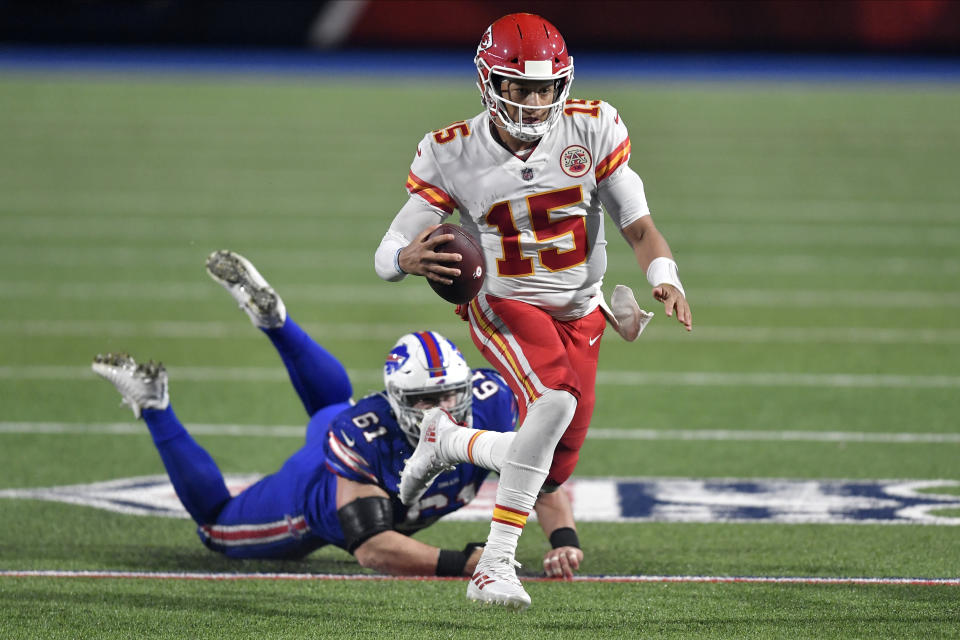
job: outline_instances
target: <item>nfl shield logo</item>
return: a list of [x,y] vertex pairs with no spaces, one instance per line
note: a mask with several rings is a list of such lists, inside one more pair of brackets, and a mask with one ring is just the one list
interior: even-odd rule
[[530,181],[533,177],[534,173],[531,168],[524,168],[521,172],[522,179],[526,181]]

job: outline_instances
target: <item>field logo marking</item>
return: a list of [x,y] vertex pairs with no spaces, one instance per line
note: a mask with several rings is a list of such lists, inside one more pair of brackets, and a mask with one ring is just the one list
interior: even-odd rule
[[[960,482],[939,480],[923,481],[830,480],[728,479],[639,479],[616,482],[617,499],[620,509],[618,520],[637,522],[722,522],[800,524],[814,523],[831,524],[919,524],[960,525],[960,518],[936,514],[942,510],[960,510],[960,495],[931,493],[927,491],[950,487],[956,489]],[[577,488],[590,496],[605,489],[604,483],[590,486],[594,481],[588,480]],[[592,496],[587,504],[598,504]]]
[[[190,517],[182,506],[167,476],[157,475],[121,479],[95,483],[39,488],[0,490],[0,498],[20,498],[46,500],[93,507],[127,515],[154,516],[189,519]],[[233,496],[263,476],[259,474],[225,475],[226,484]]]
[[[960,494],[936,493],[937,489],[958,490],[960,481],[944,480],[827,480],[638,478],[584,478],[570,480],[565,486],[572,499],[576,519],[581,522],[653,522],[823,524],[926,524],[960,526],[960,516],[938,514],[944,510],[960,511]],[[40,499],[88,506],[131,515],[188,518],[166,476],[159,475],[55,487],[0,490],[0,498]],[[444,518],[460,521],[489,521],[495,504],[496,482],[487,481],[470,504]],[[227,485],[233,495],[258,480],[261,475],[226,475]]]

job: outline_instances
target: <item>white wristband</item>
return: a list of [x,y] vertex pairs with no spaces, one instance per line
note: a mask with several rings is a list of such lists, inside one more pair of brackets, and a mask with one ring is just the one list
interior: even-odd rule
[[376,250],[374,257],[374,265],[377,275],[382,279],[389,282],[397,282],[406,277],[398,268],[398,251],[409,244],[409,240],[402,234],[393,230],[388,230]]
[[394,267],[399,274],[408,274],[400,266],[399,261],[399,257],[401,250],[402,252],[403,246],[396,251],[394,258]]
[[678,267],[673,259],[663,256],[654,259],[650,264],[646,272],[646,276],[649,283],[652,287],[656,287],[662,284],[670,284],[679,290],[681,294],[685,297],[685,293],[679,278],[678,271]]

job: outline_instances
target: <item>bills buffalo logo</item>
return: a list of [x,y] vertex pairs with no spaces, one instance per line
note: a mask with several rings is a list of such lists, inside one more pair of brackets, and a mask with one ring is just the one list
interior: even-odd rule
[[392,373],[402,367],[409,357],[409,353],[407,347],[404,345],[397,345],[387,356],[385,363],[385,370],[387,374]]
[[489,48],[492,44],[492,24],[486,31],[483,36],[478,46],[477,53],[484,51]]
[[562,170],[568,175],[576,178],[584,175],[592,168],[592,158],[590,153],[585,147],[578,145],[571,145],[562,152],[560,158],[560,165]]
[[[921,524],[960,526],[960,498],[957,480],[814,480],[651,478],[582,478],[565,483],[577,522],[733,522],[799,524]],[[0,499],[46,500],[93,507],[126,514],[188,518],[167,476],[147,476],[83,484],[34,488],[0,489]],[[446,517],[451,520],[488,522],[496,500],[496,482],[487,480],[474,496],[464,497],[470,503]],[[232,496],[262,477],[257,474],[227,474],[224,479]]]
[[[960,497],[957,493],[960,483],[954,480],[826,480],[639,478],[581,478],[564,484],[571,499],[575,519],[579,522],[697,522],[702,523],[735,522],[795,524],[811,523],[828,524],[928,524],[960,526]],[[454,520],[488,520],[496,500],[496,482],[487,480],[469,505],[445,517]]]

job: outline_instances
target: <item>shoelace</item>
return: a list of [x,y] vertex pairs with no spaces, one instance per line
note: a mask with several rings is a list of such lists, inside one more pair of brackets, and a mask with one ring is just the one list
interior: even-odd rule
[[452,470],[456,468],[455,466],[444,462],[435,457],[431,463],[429,469],[431,474],[437,474]]
[[[514,584],[522,587],[522,585],[516,575],[516,569],[519,569],[523,566],[513,558],[502,557],[504,558],[498,558],[492,561],[489,567],[483,567],[486,572],[493,575],[496,579]],[[508,568],[512,565],[513,571]]]
[[455,465],[443,462],[435,453],[431,458],[426,466],[426,470],[428,474],[432,475],[455,469]]
[[[434,457],[431,462],[427,465],[425,475],[430,476],[435,476],[441,473],[455,469],[456,466],[445,463]],[[409,460],[407,460],[404,465],[404,469],[401,473],[401,478],[406,471],[409,464]]]

